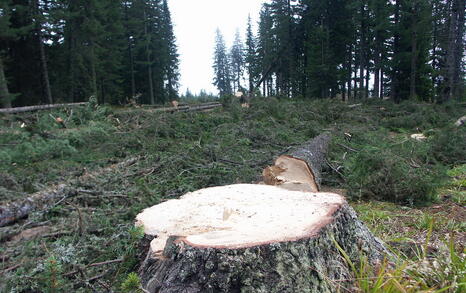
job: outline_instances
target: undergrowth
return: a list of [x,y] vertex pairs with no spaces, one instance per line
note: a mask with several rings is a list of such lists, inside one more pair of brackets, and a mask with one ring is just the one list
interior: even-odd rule
[[[52,208],[32,214],[29,218],[11,227],[0,229],[0,273],[0,292],[92,292],[113,291],[140,292],[139,281],[133,273],[137,264],[137,245],[141,234],[132,229],[135,216],[144,208],[198,189],[211,186],[260,181],[261,171],[278,155],[325,131],[331,132],[333,137],[328,156],[328,166],[324,166],[324,184],[346,189],[351,200],[381,200],[406,205],[402,207],[393,204],[393,210],[411,209],[447,198],[464,205],[465,128],[452,127],[455,120],[464,114],[464,108],[459,105],[437,105],[406,103],[398,105],[380,101],[371,101],[361,106],[349,108],[347,104],[331,100],[253,99],[251,109],[243,109],[233,100],[224,100],[224,109],[210,112],[163,114],[140,109],[111,109],[94,105],[71,110],[47,111],[24,115],[0,117],[0,199],[5,203],[58,183],[69,182],[73,189],[69,196]],[[380,237],[390,234],[390,239],[413,235],[391,235],[390,226],[394,213],[384,210],[385,204],[358,210],[362,217]],[[426,231],[429,221],[419,217],[408,227],[414,231]],[[19,240],[10,235],[39,228],[45,231]],[[100,169],[134,158],[133,164],[99,173]],[[440,277],[419,271],[418,280],[426,280],[426,287],[432,287],[428,280]],[[458,221],[449,224],[446,220],[442,226],[458,231],[465,231]],[[409,136],[414,133],[423,133],[428,139],[417,142]],[[406,265],[399,277],[416,276]],[[55,122],[56,117],[64,118],[66,129]],[[92,265],[110,260],[119,261],[97,266]]]

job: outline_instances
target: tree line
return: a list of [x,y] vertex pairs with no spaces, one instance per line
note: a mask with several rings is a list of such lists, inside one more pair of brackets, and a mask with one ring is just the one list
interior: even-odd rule
[[179,75],[177,47],[167,0],[1,0],[0,5],[0,106],[6,107],[61,102],[74,102],[87,101],[92,95],[101,103],[123,104],[134,98],[139,103],[159,103],[177,97]]
[[258,91],[264,96],[303,97],[325,98],[338,97],[343,99],[358,98],[390,98],[397,102],[408,99],[440,102],[463,98],[465,94],[465,69],[464,65],[465,39],[465,0],[272,0],[262,5],[257,31],[254,33],[249,19],[244,43],[237,34],[231,49],[227,49],[221,32],[217,30],[214,58],[214,84],[222,94],[229,94],[241,87],[241,80],[249,92]]

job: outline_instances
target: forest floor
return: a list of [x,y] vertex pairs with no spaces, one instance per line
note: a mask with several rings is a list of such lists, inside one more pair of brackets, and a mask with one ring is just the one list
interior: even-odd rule
[[[137,247],[142,232],[134,228],[134,217],[145,208],[195,190],[211,186],[258,182],[263,168],[272,163],[275,157],[325,131],[331,132],[333,137],[324,174],[324,186],[346,195],[365,223],[400,256],[400,263],[375,273],[362,266],[355,272],[355,292],[417,292],[430,289],[446,292],[460,292],[465,289],[466,197],[466,126],[455,127],[454,122],[466,112],[465,103],[438,105],[411,102],[395,105],[390,102],[364,101],[360,106],[325,100],[279,100],[270,98],[254,100],[250,109],[242,109],[235,101],[223,100],[224,108],[198,113],[156,113],[142,109],[111,108],[94,106],[0,117],[0,200],[3,205],[58,184],[66,184],[67,188],[61,199],[44,210],[38,210],[15,224],[0,229],[0,292],[138,292],[127,289],[138,262]],[[423,133],[427,139],[420,141],[410,138],[414,133]],[[56,116],[64,119],[66,129],[55,123]]]

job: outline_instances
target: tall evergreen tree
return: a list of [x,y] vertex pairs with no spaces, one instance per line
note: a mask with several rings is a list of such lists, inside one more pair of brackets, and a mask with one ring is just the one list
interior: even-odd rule
[[214,61],[213,65],[214,73],[214,79],[213,83],[219,91],[220,96],[227,95],[232,93],[231,85],[229,59],[226,50],[226,45],[222,34],[218,28],[216,34],[215,42]]
[[257,64],[259,68],[263,89],[263,96],[269,96],[274,94],[273,87],[273,77],[272,72],[274,65],[274,60],[276,55],[275,38],[272,32],[273,24],[270,8],[268,4],[264,4],[262,8],[260,13],[260,17],[258,33],[258,43],[257,41],[258,60]]
[[251,18],[249,14],[248,19],[246,34],[246,40],[245,65],[247,73],[248,81],[249,93],[253,95],[253,92],[258,73],[257,54],[256,42],[253,31],[252,26]]
[[241,90],[241,81],[244,71],[244,49],[242,41],[238,30],[237,29],[235,36],[233,44],[230,51],[230,67],[231,79],[233,87],[234,92]]
[[11,107],[12,96],[9,91],[7,79],[5,75],[5,70],[3,60],[3,54],[5,54],[6,40],[10,38],[15,38],[16,33],[11,27],[10,18],[11,8],[11,1],[5,1],[0,3],[0,59],[0,106],[7,107]]
[[162,19],[161,23],[162,27],[162,35],[164,42],[165,51],[162,53],[165,57],[165,78],[167,85],[166,90],[166,94],[169,99],[172,100],[176,99],[178,97],[179,77],[179,56],[177,48],[175,35],[173,30],[173,26],[167,0],[163,0],[162,9]]

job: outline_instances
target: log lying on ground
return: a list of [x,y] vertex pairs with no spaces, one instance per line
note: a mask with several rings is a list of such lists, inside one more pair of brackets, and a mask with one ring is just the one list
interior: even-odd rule
[[9,203],[5,205],[0,205],[0,227],[8,226],[26,217],[31,213],[35,211],[50,208],[67,197],[76,193],[76,192],[71,186],[76,182],[88,179],[89,177],[93,177],[110,172],[118,168],[124,168],[134,164],[140,159],[138,157],[134,157],[119,163],[112,165],[108,167],[99,169],[95,172],[87,173],[65,184],[61,184],[35,193],[23,199]]
[[32,195],[24,199],[17,201],[11,203],[4,206],[0,206],[0,227],[6,226],[26,217],[28,215],[33,211],[47,207],[51,205],[62,198],[67,196],[68,192],[66,185],[63,184],[58,186],[32,194]]
[[58,104],[43,105],[33,106],[21,107],[0,109],[0,114],[13,114],[27,112],[35,111],[52,109],[68,107],[82,106],[87,104],[87,102],[82,102],[84,103],[78,103]]
[[208,110],[217,108],[222,107],[222,104],[221,104],[217,102],[195,105],[190,105],[175,107],[164,108],[160,108],[149,110],[152,112],[166,112],[170,113],[177,112],[192,112]]
[[325,162],[325,157],[328,147],[331,138],[329,134],[321,134],[306,143],[289,154],[278,157],[273,166],[267,167],[263,172],[263,179],[265,184],[279,186],[286,189],[300,191],[317,192],[320,190],[321,176],[321,171],[322,167]]
[[137,216],[137,225],[142,226],[149,241],[145,247],[146,256],[139,271],[144,289],[151,293],[200,292],[335,292],[341,286],[346,287],[352,273],[336,245],[337,242],[355,263],[363,252],[373,264],[382,261],[386,252],[383,246],[358,219],[343,197],[338,194],[291,191],[274,186],[245,184],[210,188],[187,194],[178,200],[171,200],[146,210]]

